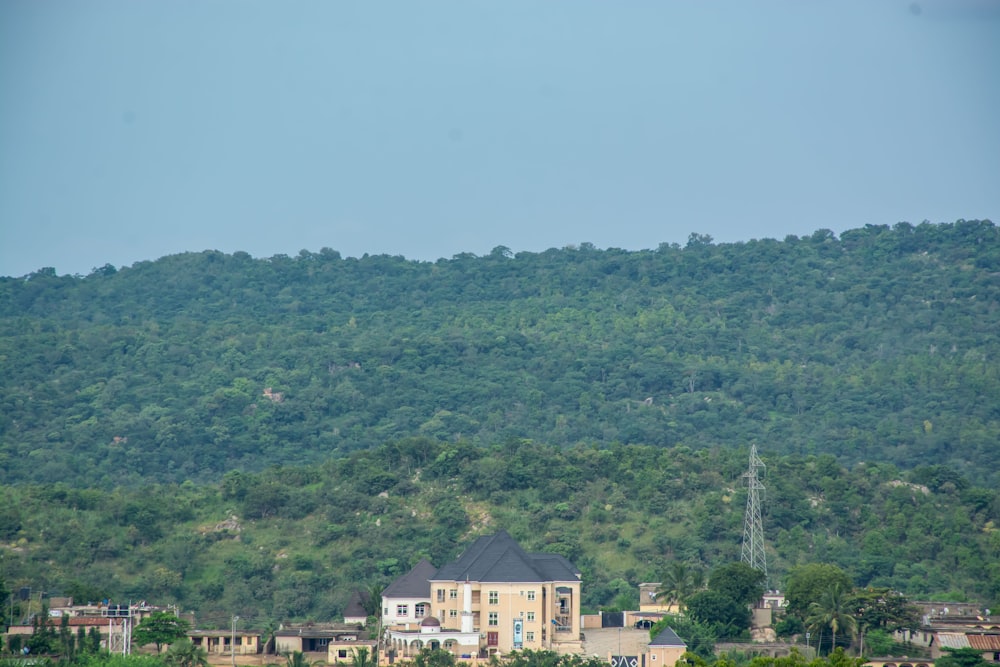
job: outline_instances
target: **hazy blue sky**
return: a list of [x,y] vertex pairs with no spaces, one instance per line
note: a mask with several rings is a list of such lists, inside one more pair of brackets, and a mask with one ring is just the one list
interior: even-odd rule
[[425,260],[497,247],[535,251],[587,241],[600,247],[649,248],[699,232],[729,241],[880,224],[1000,217],[1000,0],[926,0],[919,15],[906,0],[409,0],[389,1],[249,0],[3,0],[0,4],[0,275],[20,276],[45,266],[83,275],[107,262],[119,266],[189,250],[246,251],[257,257],[331,247],[346,255],[387,253]]

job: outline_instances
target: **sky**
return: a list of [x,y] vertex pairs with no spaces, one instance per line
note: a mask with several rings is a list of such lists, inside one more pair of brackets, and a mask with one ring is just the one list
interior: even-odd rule
[[488,254],[496,245],[531,252],[582,243],[635,250],[684,241],[694,232],[727,242],[905,222],[1000,219],[1000,0],[620,0],[90,0],[0,1],[0,276],[23,276],[44,267],[82,276],[107,263],[119,267],[180,252],[211,249],[265,257],[331,248],[346,256],[383,253],[428,261],[461,253]]

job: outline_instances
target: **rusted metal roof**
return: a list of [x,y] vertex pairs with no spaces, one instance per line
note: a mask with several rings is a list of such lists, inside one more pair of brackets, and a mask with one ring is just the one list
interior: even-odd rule
[[973,648],[984,651],[1000,652],[1000,635],[982,634],[984,635],[969,634],[967,637],[969,645]]

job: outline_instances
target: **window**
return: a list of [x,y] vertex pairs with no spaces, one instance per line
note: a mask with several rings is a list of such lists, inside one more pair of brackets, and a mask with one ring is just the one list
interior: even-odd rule
[[449,599],[453,599],[451,600],[457,599],[457,593],[458,593],[457,589],[450,589],[449,592]]
[[527,600],[530,601],[534,601],[535,599],[535,592],[534,590],[531,590],[527,591]]
[[396,614],[397,617],[406,617],[408,614],[408,605],[404,604],[397,605]]
[[652,653],[651,656],[651,660],[654,661],[657,659],[657,655],[654,653]]
[[457,616],[457,610],[453,609],[449,610],[449,617],[452,618],[456,618]]
[[535,612],[527,612],[526,617],[527,622],[534,622],[535,620]]
[[533,642],[535,633],[532,631],[527,631],[525,634],[525,638],[527,642]]
[[417,603],[414,608],[414,613],[416,618],[423,618],[426,614],[426,604],[422,603]]
[[338,649],[338,658],[343,659],[344,659],[348,657],[348,651],[345,649]]
[[437,589],[437,601],[440,602],[444,602],[445,598],[445,590],[443,589]]
[[498,646],[498,638],[499,632],[487,632],[487,646]]
[[494,627],[499,625],[498,616],[498,612],[489,612],[488,621],[488,626]]
[[498,595],[498,591],[489,591],[488,596],[488,603],[491,605],[495,605],[499,603]]

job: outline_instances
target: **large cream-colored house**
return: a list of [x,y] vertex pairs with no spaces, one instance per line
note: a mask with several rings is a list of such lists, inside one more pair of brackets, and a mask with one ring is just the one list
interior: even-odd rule
[[494,535],[480,537],[454,562],[443,566],[429,580],[431,608],[445,635],[449,629],[463,634],[476,633],[480,635],[480,651],[482,655],[503,654],[522,649],[546,649],[564,653],[574,653],[582,650],[580,605],[581,601],[580,571],[561,555],[548,553],[526,553],[505,530]]

